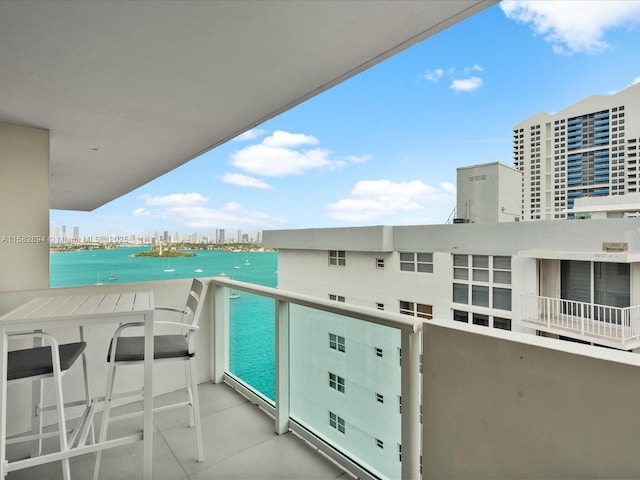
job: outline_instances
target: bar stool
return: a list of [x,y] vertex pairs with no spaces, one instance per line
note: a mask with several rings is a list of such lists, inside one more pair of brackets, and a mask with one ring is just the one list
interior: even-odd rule
[[[154,413],[180,407],[189,407],[189,426],[195,428],[198,462],[203,462],[204,455],[198,398],[194,334],[199,328],[198,323],[207,289],[201,280],[193,279],[184,307],[177,308],[156,306],[155,311],[165,311],[177,317],[175,321],[166,321],[154,320],[154,325],[165,325],[176,330],[176,334],[164,334],[154,335],[154,362],[185,362],[185,386],[188,398],[184,401],[152,409]],[[127,419],[138,414],[127,414],[111,417],[112,399],[126,397],[140,397],[140,390],[124,393],[114,394],[114,387],[116,367],[140,364],[144,363],[144,336],[124,336],[120,334],[127,329],[145,326],[142,322],[123,323],[113,335],[108,351],[108,371],[99,441],[106,442],[109,422]],[[98,451],[94,471],[94,480],[98,479],[102,451]],[[153,396],[153,391],[147,393]],[[142,395],[148,394],[143,391]]]
[[[6,459],[6,445],[27,442],[57,435],[59,439],[59,452],[66,452],[70,449],[67,433],[65,413],[65,405],[62,389],[62,377],[84,352],[86,347],[86,342],[82,341],[68,344],[59,344],[53,336],[44,332],[28,332],[7,335],[11,338],[40,338],[48,342],[50,346],[43,346],[11,351],[8,352],[7,372],[6,385],[24,382],[30,382],[53,377],[55,390],[55,402],[57,414],[58,430],[49,434],[43,434],[41,427],[37,432],[8,439],[2,438]],[[27,467],[34,463],[30,459],[6,463],[5,473]],[[70,480],[70,469],[68,457],[61,460],[64,480]]]

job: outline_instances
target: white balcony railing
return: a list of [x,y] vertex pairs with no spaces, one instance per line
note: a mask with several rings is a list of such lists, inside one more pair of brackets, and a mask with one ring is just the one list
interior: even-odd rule
[[632,306],[623,308],[527,294],[523,294],[521,317],[522,321],[533,324],[539,329],[608,346],[625,349],[632,349],[640,346],[640,305]]

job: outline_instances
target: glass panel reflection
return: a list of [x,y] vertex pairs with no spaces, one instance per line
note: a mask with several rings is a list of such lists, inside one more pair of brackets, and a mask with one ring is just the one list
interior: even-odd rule
[[232,292],[230,301],[229,338],[229,369],[231,373],[273,401],[275,401],[275,300],[265,297],[244,292]]
[[290,308],[290,405],[291,417],[324,440],[345,452],[364,467],[379,476],[398,479],[402,473],[398,450],[401,438],[400,391],[400,334],[398,330],[292,304]]

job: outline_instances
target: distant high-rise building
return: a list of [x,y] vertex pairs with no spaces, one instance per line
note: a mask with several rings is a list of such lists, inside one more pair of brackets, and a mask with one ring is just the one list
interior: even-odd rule
[[77,226],[73,226],[73,239],[75,240],[79,240],[79,227]]
[[514,165],[522,174],[522,195],[521,216],[523,220],[550,220],[574,218],[574,203],[577,198],[588,197],[602,197],[640,193],[638,158],[638,147],[640,143],[640,84],[635,84],[615,94],[605,96],[595,95],[582,100],[554,114],[543,112],[531,116],[513,127],[513,147]]
[[56,225],[55,225],[51,227],[50,236],[52,240],[53,243],[57,243],[59,241],[60,235],[60,228]]

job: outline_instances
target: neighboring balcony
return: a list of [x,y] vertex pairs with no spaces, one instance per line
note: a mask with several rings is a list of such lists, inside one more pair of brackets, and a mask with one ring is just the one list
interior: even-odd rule
[[540,330],[606,346],[627,350],[640,347],[640,305],[631,306],[623,308],[533,295],[523,293],[521,317],[522,321]]

